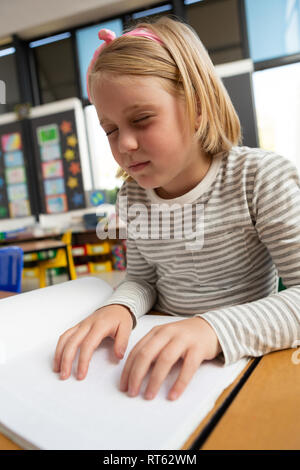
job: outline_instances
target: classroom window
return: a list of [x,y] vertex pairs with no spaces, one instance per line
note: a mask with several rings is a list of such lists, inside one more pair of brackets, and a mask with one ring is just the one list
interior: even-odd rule
[[20,100],[17,72],[16,68],[15,53],[15,49],[9,45],[0,47],[0,80],[2,81],[1,86],[0,114],[13,111],[14,107]]
[[171,3],[167,3],[165,4],[156,6],[152,8],[137,11],[126,17],[126,28],[130,27],[134,27],[137,23],[145,21],[154,21],[158,19],[163,16],[168,16],[172,14],[173,8]]
[[196,3],[198,3],[204,0],[184,0],[184,4],[186,5],[190,5]]
[[36,63],[37,72],[40,90],[40,96],[42,104],[73,97],[78,95],[76,84],[76,76],[71,34],[69,33],[63,33],[36,41],[32,41],[29,45],[33,50]]
[[86,123],[88,143],[90,152],[91,171],[93,179],[93,186],[95,189],[108,190],[122,186],[123,180],[115,176],[119,167],[112,154],[107,136],[100,125],[95,106],[93,105],[89,105],[84,108]]
[[298,53],[300,50],[300,0],[246,0],[246,13],[249,37],[249,41],[250,55],[255,62]]
[[220,1],[202,1],[187,3],[186,9],[187,13],[187,21],[194,29],[198,34],[201,40],[208,51],[211,58],[214,64],[218,64],[244,59],[241,29],[238,0],[222,0]]
[[76,42],[77,46],[79,67],[80,73],[80,77],[81,93],[83,98],[88,98],[86,86],[86,75],[89,64],[95,51],[99,45],[103,42],[99,40],[98,35],[99,30],[105,28],[114,31],[117,37],[121,35],[123,31],[123,24],[122,19],[118,18],[95,25],[79,29],[76,32]]
[[138,19],[155,15],[160,15],[164,13],[170,13],[171,9],[172,11],[172,6],[171,4],[167,4],[165,5],[159,6],[133,13],[132,16],[133,19]]
[[300,147],[300,135],[299,131],[300,125],[300,63],[296,63],[255,72],[253,78],[254,95],[257,117],[260,146],[265,149],[276,152],[290,159],[297,167],[300,173],[299,149]]

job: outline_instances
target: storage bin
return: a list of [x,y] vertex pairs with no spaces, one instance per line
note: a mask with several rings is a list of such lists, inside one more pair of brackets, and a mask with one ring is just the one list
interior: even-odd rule
[[35,278],[39,278],[39,268],[37,267],[32,267],[28,268],[23,268],[23,273],[22,271],[23,278],[28,279]]
[[72,253],[73,257],[80,256],[85,256],[87,253],[86,245],[76,245],[72,246]]
[[106,254],[110,253],[110,245],[108,242],[104,242],[100,244],[87,244],[86,247],[87,255],[99,255]]
[[24,263],[27,262],[36,261],[38,258],[37,253],[30,253],[26,254],[26,252],[23,257]]
[[112,265],[111,261],[105,261],[107,262],[97,263],[87,263],[89,264],[90,272],[92,273],[96,273],[112,271]]
[[37,259],[40,260],[46,260],[50,259],[55,258],[57,251],[58,250],[49,250],[45,251],[42,251],[37,253]]
[[87,264],[75,265],[75,269],[76,273],[78,276],[88,274],[90,273],[90,270],[89,263],[85,263]]

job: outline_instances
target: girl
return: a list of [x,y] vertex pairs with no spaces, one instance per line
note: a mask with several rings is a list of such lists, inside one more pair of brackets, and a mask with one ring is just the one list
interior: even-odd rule
[[[84,378],[93,352],[107,335],[114,338],[114,352],[121,360],[126,349],[130,333],[138,318],[152,309],[186,319],[152,329],[133,349],[128,357],[122,373],[120,389],[132,396],[136,396],[147,373],[153,364],[145,393],[147,400],[154,397],[174,364],[182,359],[180,372],[168,395],[172,401],[182,394],[202,361],[212,359],[221,354],[226,366],[245,356],[260,356],[271,351],[292,347],[300,337],[300,201],[299,180],[296,170],[288,160],[271,152],[239,146],[240,136],[239,121],[228,95],[197,35],[185,24],[165,17],[152,24],[142,23],[133,30],[116,39],[111,31],[101,30],[99,37],[105,41],[96,52],[88,71],[88,87],[90,99],[97,109],[99,120],[108,137],[114,157],[121,168],[125,180],[118,197],[127,197],[129,222],[134,221],[132,206],[143,205],[142,229],[140,237],[129,236],[127,243],[127,271],[125,279],[105,304],[86,319],[64,333],[59,339],[55,354],[54,369],[62,379],[69,377],[76,352],[80,348],[77,375],[78,379]],[[169,238],[164,237],[164,225],[154,226],[155,236],[144,233],[149,224],[151,210],[159,205],[171,209],[174,217]],[[188,243],[185,237],[174,237],[183,208],[189,212],[192,231],[200,227],[205,240]],[[278,275],[282,278],[287,290],[278,293]]]

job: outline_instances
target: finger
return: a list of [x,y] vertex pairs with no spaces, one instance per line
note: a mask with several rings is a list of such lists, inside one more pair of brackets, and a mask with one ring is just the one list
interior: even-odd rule
[[61,367],[61,361],[62,355],[65,345],[68,340],[74,333],[79,327],[79,325],[74,326],[76,327],[71,328],[61,335],[58,341],[55,352],[54,357],[53,364],[53,368],[54,372],[59,372]]
[[140,350],[151,338],[154,334],[153,329],[148,333],[140,340],[138,342],[130,352],[130,353],[127,358],[126,362],[121,375],[120,384],[120,390],[125,392],[128,388],[128,375],[136,356]]
[[199,355],[195,349],[189,349],[184,359],[182,367],[177,379],[172,387],[169,392],[168,397],[171,400],[175,400],[182,394],[196,372],[203,361],[204,357]]
[[116,333],[114,345],[114,349],[115,353],[118,358],[122,359],[125,353],[127,348],[130,335],[132,330],[132,326],[128,323],[124,322],[120,322],[119,326]]
[[77,351],[81,343],[87,334],[90,329],[90,325],[86,325],[78,328],[76,332],[68,338],[68,340],[65,345],[64,349],[62,353],[60,372],[60,378],[65,379],[69,377],[71,372],[72,364],[74,360]]
[[128,392],[130,396],[135,396],[139,393],[141,385],[151,365],[156,359],[169,340],[165,335],[153,335],[143,347],[139,349],[138,353],[135,358],[134,362],[132,364],[127,376]]
[[93,326],[82,342],[80,349],[80,352],[78,360],[77,373],[77,379],[81,380],[84,379],[88,371],[88,367],[93,354],[96,348],[100,345],[104,338],[111,335],[111,331],[103,327],[99,329],[99,324]]
[[177,362],[184,352],[185,345],[180,341],[174,340],[169,342],[165,348],[161,351],[157,359],[154,367],[151,373],[145,394],[145,398],[150,400],[154,398],[157,394],[163,382],[166,378],[174,364]]

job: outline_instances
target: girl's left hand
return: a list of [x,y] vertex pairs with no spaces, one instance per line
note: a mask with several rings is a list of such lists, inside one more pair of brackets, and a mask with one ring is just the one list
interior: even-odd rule
[[222,351],[216,334],[211,326],[203,319],[199,317],[192,318],[155,327],[137,343],[130,353],[128,357],[122,373],[120,385],[121,391],[128,391],[129,396],[135,396],[139,394],[141,385],[152,363],[154,364],[144,396],[147,400],[154,398],[158,392],[162,383],[167,376],[174,364],[181,358],[184,360],[179,374],[175,382],[169,392],[168,397],[171,401],[177,399],[183,392],[202,362],[205,360],[212,360]]

